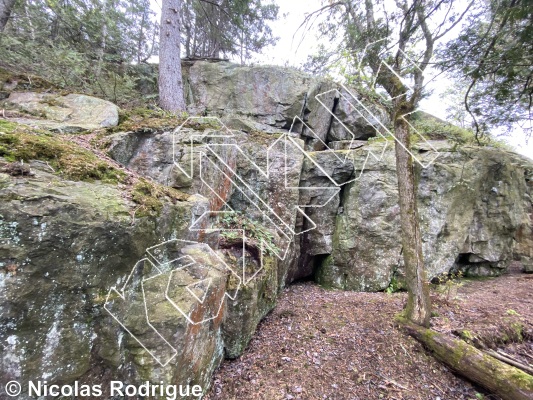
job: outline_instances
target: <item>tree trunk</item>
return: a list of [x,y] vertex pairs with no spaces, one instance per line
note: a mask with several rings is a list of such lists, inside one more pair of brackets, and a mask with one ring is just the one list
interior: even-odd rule
[[436,358],[458,373],[496,394],[505,400],[529,400],[533,398],[533,376],[484,353],[460,339],[454,339],[440,333],[412,324],[406,323],[404,327],[408,333],[430,350]]
[[181,0],[162,0],[162,8],[160,34],[159,71],[159,99],[160,107],[166,110],[174,112],[185,111],[185,106],[181,66],[180,43],[180,30]]
[[408,298],[405,310],[405,317],[416,324],[428,327],[431,312],[429,288],[425,273],[417,205],[413,163],[410,155],[407,150],[410,145],[409,134],[409,127],[404,119],[396,116],[394,126],[395,135],[399,142],[395,143],[396,164],[398,185],[403,253],[406,275],[406,282],[408,290]]
[[0,0],[0,33],[3,32],[11,14],[11,12],[15,3],[15,0]]
[[142,52],[144,37],[144,25],[146,17],[146,11],[143,11],[143,12],[140,24],[139,33],[137,44],[137,64],[141,64],[143,57],[143,50]]
[[95,72],[95,77],[97,81],[100,77],[103,66],[105,51],[106,51],[107,39],[108,32],[107,17],[108,7],[107,0],[103,0],[102,9],[102,25],[100,34],[101,34],[100,42],[98,48],[96,52],[98,59]]

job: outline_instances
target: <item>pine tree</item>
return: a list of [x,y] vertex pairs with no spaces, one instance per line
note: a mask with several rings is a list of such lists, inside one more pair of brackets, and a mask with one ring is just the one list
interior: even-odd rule
[[181,12],[182,0],[162,0],[162,7],[160,37],[159,76],[159,103],[162,108],[169,111],[176,112],[185,110],[185,104],[183,90],[183,85],[181,67],[180,45],[181,37]]

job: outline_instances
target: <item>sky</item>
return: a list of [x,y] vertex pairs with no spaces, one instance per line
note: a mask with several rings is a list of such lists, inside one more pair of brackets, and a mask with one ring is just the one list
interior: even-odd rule
[[[321,7],[321,0],[274,0],[279,6],[279,20],[270,23],[273,32],[279,39],[275,46],[268,46],[261,55],[254,57],[252,61],[255,64],[269,64],[298,67],[306,61],[308,56],[315,52],[319,41],[313,29],[319,21],[315,20],[315,24],[310,26],[308,30],[300,27],[306,15]],[[434,93],[429,97],[421,102],[419,108],[442,119],[446,119],[446,109],[450,104],[450,100],[443,99],[441,96],[449,85],[445,78],[441,78],[432,82],[428,87]],[[520,153],[533,159],[533,136],[528,142],[520,132],[515,132],[508,136],[499,138],[510,144]],[[151,0],[154,11],[160,11],[161,0]]]

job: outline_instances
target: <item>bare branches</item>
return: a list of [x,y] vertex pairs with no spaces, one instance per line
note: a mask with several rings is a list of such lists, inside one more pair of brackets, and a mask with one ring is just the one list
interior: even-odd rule
[[[480,128],[476,116],[472,111],[469,104],[469,97],[472,90],[478,81],[480,76],[480,72],[484,65],[489,55],[495,46],[499,36],[499,34],[495,34],[489,44],[485,50],[475,70],[471,74],[472,80],[465,94],[464,101],[465,108],[471,117],[473,121],[475,128],[475,137],[479,144]],[[498,32],[502,32],[503,27],[507,24],[509,18],[511,13],[512,7],[515,6],[518,0],[512,0],[510,6],[506,11],[499,26]]]
[[[457,19],[454,23],[443,32],[439,34],[438,30],[436,35],[435,36],[435,41],[439,40],[441,38],[451,31],[453,29],[460,23],[470,10],[474,4],[476,0],[472,0],[468,5],[464,11]],[[447,17],[448,13],[446,16]]]

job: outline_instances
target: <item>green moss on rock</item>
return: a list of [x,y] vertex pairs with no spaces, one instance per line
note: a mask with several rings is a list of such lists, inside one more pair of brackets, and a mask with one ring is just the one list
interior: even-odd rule
[[4,157],[8,161],[19,161],[28,162],[32,160],[39,160],[47,162],[58,173],[65,178],[77,181],[91,181],[98,180],[111,183],[116,183],[122,181],[126,174],[107,162],[100,159],[93,153],[81,147],[59,135],[54,135],[47,133],[30,133],[24,130],[19,130],[17,126],[13,127],[11,123],[7,127],[11,129],[10,133],[0,134],[0,157]]

